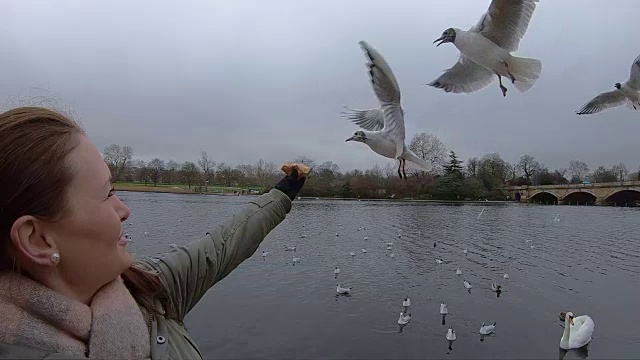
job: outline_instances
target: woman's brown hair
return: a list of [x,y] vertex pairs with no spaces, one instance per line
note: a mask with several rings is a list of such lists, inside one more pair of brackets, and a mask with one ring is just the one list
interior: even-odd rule
[[[50,221],[56,221],[65,217],[67,192],[74,176],[66,164],[66,157],[79,143],[78,136],[86,135],[81,127],[74,121],[58,112],[40,107],[19,107],[0,114],[0,271],[19,271],[12,253],[10,230],[14,222],[21,216],[28,215]],[[163,292],[163,287],[157,275],[143,270],[134,264],[122,274],[123,281],[137,301],[147,309],[154,311],[153,298]]]

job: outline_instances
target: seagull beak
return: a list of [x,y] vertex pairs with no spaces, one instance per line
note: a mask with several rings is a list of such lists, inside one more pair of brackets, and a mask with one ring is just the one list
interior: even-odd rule
[[355,140],[355,136],[353,136],[345,140],[345,142],[351,141]]
[[446,35],[442,35],[440,38],[436,39],[433,43],[435,43],[439,41],[441,42],[436,45],[436,47],[437,47],[444,43],[447,38],[447,36]]

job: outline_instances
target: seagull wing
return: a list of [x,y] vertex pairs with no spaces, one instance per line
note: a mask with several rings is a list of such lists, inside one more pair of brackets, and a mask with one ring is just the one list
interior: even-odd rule
[[346,111],[342,112],[343,117],[348,119],[362,128],[369,131],[381,131],[384,127],[384,115],[382,109],[376,109],[362,110],[346,108]]
[[478,90],[488,85],[495,80],[494,73],[475,63],[461,54],[457,63],[452,67],[446,70],[435,80],[427,85],[442,89],[446,92],[461,93],[470,93]]
[[476,25],[471,28],[470,31],[479,32],[499,46],[509,51],[515,51],[519,48],[519,43],[525,34],[534,11],[538,0],[492,0],[488,10],[482,16]]
[[369,73],[373,89],[381,105],[381,109],[383,113],[384,123],[383,131],[387,132],[396,145],[396,159],[402,155],[405,138],[405,129],[403,112],[400,103],[400,91],[398,83],[390,67],[383,57],[365,41],[360,41],[359,44],[364,52],[368,60]]
[[589,114],[593,114],[604,110],[610,108],[618,106],[625,104],[627,100],[626,96],[620,91],[616,89],[612,91],[602,93],[593,98],[576,112],[578,115]]
[[638,55],[634,60],[634,61],[631,67],[629,80],[627,81],[627,85],[639,91],[640,91],[640,55]]

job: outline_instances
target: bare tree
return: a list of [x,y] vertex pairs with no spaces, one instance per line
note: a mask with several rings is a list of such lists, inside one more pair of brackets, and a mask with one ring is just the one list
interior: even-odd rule
[[104,148],[103,152],[103,156],[105,161],[111,169],[113,181],[116,182],[120,179],[123,172],[128,163],[132,160],[133,156],[133,149],[129,146],[121,146],[116,144],[112,144]]
[[132,177],[134,181],[137,181],[143,183],[146,185],[148,181],[148,169],[146,163],[142,160],[133,160],[131,163],[131,168],[133,169],[132,173]]
[[589,172],[589,166],[584,162],[576,160],[571,160],[569,166],[569,174],[571,178],[571,182],[579,182],[583,181]]
[[191,189],[191,185],[197,180],[198,175],[200,171],[195,163],[188,161],[187,161],[182,165],[181,169],[182,177],[184,182],[187,183],[189,189]]
[[478,173],[478,171],[479,161],[477,157],[474,157],[467,160],[467,169],[466,173],[468,177],[469,176],[477,177]]
[[409,148],[417,154],[421,158],[428,161],[432,164],[432,172],[437,173],[442,173],[444,165],[447,163],[448,157],[447,149],[437,136],[428,133],[415,134],[410,143]]
[[264,187],[270,185],[277,176],[278,174],[278,169],[274,163],[270,162],[266,162],[261,159],[255,164],[256,179],[259,185]]
[[624,181],[627,177],[629,173],[628,169],[624,163],[620,163],[615,165],[614,165],[611,170],[612,173],[616,175],[619,181]]
[[165,166],[164,161],[158,158],[154,158],[147,164],[149,177],[154,186],[157,186],[158,182],[161,180]]
[[178,178],[178,173],[180,169],[180,165],[175,161],[171,159],[167,162],[166,166],[165,175],[165,180],[170,183],[176,183],[180,180]]
[[389,162],[386,162],[383,168],[383,172],[386,178],[389,178],[397,176],[397,165],[393,163]]
[[535,178],[536,174],[540,172],[541,166],[535,159],[533,156],[527,155],[523,155],[520,159],[518,166],[522,172],[526,179],[528,184],[531,184],[531,178]]
[[215,176],[216,182],[219,183],[224,184],[228,186],[232,186],[234,179],[234,175],[232,172],[233,170],[230,165],[228,165],[224,162],[218,163],[217,170]]
[[203,173],[203,180],[205,187],[205,192],[207,192],[208,183],[214,176],[214,171],[216,164],[211,157],[209,157],[205,151],[202,151],[199,159],[198,164]]

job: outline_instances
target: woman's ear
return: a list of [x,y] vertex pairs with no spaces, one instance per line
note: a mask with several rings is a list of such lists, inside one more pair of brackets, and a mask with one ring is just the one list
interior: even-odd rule
[[21,258],[36,264],[46,266],[56,266],[59,259],[59,255],[54,242],[45,235],[42,221],[28,214],[17,219],[13,224],[10,231],[10,237],[15,250]]

